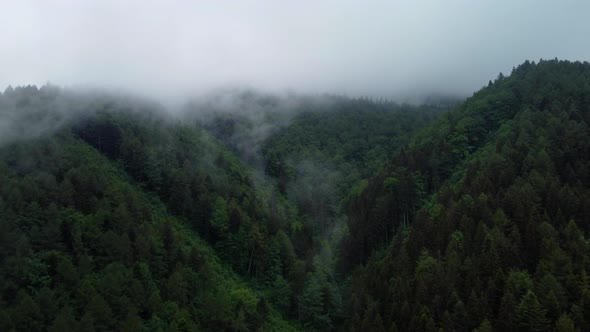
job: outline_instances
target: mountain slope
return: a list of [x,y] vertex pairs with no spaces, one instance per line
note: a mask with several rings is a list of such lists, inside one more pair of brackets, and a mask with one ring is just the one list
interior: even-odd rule
[[296,234],[289,225],[297,219],[288,205],[272,199],[268,192],[254,187],[248,180],[247,172],[236,159],[212,139],[196,128],[182,126],[155,111],[152,105],[102,96],[95,99],[84,97],[70,104],[68,92],[53,91],[49,96],[44,89],[15,89],[1,96],[3,105],[14,105],[1,110],[14,119],[32,117],[50,124],[34,132],[38,138],[8,140],[0,149],[0,223],[2,240],[0,253],[0,300],[1,330],[53,331],[74,330],[216,330],[293,330],[273,306],[276,289],[289,301],[290,289],[271,288],[276,277],[288,273],[298,260],[287,233]]
[[590,64],[555,60],[521,64],[507,77],[501,76],[448,113],[431,106],[418,107],[350,98],[298,99],[247,94],[226,104],[213,101],[214,118],[205,120],[202,114],[165,114],[159,105],[135,98],[66,91],[49,86],[9,89],[0,96],[0,330],[130,330],[315,330],[536,331],[590,329],[590,249],[587,235],[590,228]]
[[439,102],[435,105],[416,106],[379,100],[359,99],[336,96],[269,96],[253,92],[243,92],[218,96],[211,101],[190,104],[189,116],[196,117],[198,122],[217,138],[251,165],[275,180],[280,191],[299,207],[303,214],[313,221],[317,228],[326,229],[341,212],[339,206],[342,199],[353,183],[374,173],[392,153],[396,152],[414,133],[427,125],[452,104],[453,100]]
[[389,156],[406,143],[413,134],[433,122],[442,111],[437,107],[425,105],[421,106],[401,105],[390,102],[362,99],[334,98],[325,104],[309,107],[293,117],[289,124],[266,139],[261,149],[266,173],[278,179],[279,186],[321,230],[331,225],[333,219],[341,215],[340,202],[353,184],[378,170]]
[[388,166],[349,198],[349,225],[352,236],[343,242],[343,266],[350,269],[350,262],[367,263],[355,271],[348,323],[352,329],[447,330],[470,331],[474,329],[525,330],[538,331],[551,330],[555,324],[573,324],[582,331],[589,328],[590,283],[588,278],[590,253],[587,238],[590,222],[590,64],[553,60],[519,65],[509,77],[500,76],[417,138],[391,161]]

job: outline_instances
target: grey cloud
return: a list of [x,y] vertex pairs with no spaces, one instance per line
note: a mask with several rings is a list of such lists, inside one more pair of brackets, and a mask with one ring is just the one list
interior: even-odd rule
[[48,81],[67,86],[94,86],[126,89],[165,98],[183,97],[228,84],[250,86],[269,91],[289,89],[306,93],[333,93],[380,96],[397,98],[429,93],[468,94],[482,86],[501,71],[506,73],[526,59],[555,58],[586,61],[590,56],[590,45],[587,41],[590,22],[587,18],[590,2],[569,0],[561,1],[538,0],[508,1],[427,0],[423,1],[361,1],[123,1],[107,0],[103,1],[14,1],[3,4],[0,13],[0,27],[3,37],[0,43],[0,86],[44,83]]

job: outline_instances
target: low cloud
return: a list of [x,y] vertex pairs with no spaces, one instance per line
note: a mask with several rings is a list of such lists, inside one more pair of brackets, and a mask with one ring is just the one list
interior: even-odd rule
[[42,84],[48,81],[67,86],[88,86],[130,90],[164,99],[182,98],[230,84],[272,91],[294,90],[303,93],[333,93],[360,96],[364,95],[400,99],[433,93],[468,95],[501,72],[506,72],[526,59],[555,58],[586,61],[590,56],[590,45],[587,41],[587,33],[590,29],[590,3],[582,1],[490,1],[404,1],[308,1],[286,2],[252,1],[221,2],[217,1],[59,1],[43,2],[26,0],[3,3],[0,19],[3,40],[0,44],[0,89],[8,85]]

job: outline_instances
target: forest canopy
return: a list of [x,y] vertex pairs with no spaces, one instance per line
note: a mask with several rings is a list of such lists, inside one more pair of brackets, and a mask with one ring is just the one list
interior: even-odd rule
[[411,106],[378,99],[335,96],[284,96],[245,91],[226,96],[232,103],[190,101],[182,111],[172,114],[156,102],[122,95],[82,92],[50,85],[9,87],[0,96],[0,331],[299,331],[584,331],[590,329],[590,250],[588,239],[590,223],[590,63],[545,60],[520,64],[508,75],[500,74],[466,100],[438,99]]

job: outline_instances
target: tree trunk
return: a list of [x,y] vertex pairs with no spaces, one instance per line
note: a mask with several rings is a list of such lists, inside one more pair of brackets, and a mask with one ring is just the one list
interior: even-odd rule
[[251,252],[250,261],[249,259],[248,275],[250,274],[251,268],[253,257],[255,247],[254,245]]

